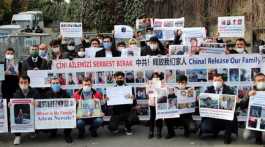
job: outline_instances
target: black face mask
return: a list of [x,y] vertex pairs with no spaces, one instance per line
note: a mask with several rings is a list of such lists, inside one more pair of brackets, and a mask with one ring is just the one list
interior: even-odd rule
[[117,85],[119,85],[120,86],[124,84],[124,81],[122,80],[118,80],[116,81]]

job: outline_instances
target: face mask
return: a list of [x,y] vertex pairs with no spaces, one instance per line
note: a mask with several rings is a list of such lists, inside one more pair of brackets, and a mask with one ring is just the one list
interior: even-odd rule
[[39,50],[39,56],[41,57],[45,57],[47,53],[47,52],[43,50]]
[[90,92],[92,88],[89,86],[84,86],[83,88],[83,92],[88,93],[86,92]]
[[110,49],[112,45],[111,43],[104,43],[103,41],[103,47],[106,49]]
[[56,93],[60,91],[61,87],[60,88],[60,84],[52,84],[51,87],[52,91]]
[[28,90],[28,87],[30,87],[26,84],[20,84],[19,87],[20,87],[22,91],[24,91]]
[[79,57],[84,57],[85,56],[85,52],[83,51],[79,51],[78,54]]
[[265,88],[265,82],[257,82],[256,85],[257,90],[264,90]]
[[120,86],[124,84],[124,81],[122,80],[118,80],[116,81],[117,85],[119,85]]
[[152,50],[156,50],[158,47],[158,45],[156,44],[150,44],[150,49]]
[[241,54],[242,53],[244,53],[244,48],[235,48],[235,52],[236,51]]
[[67,48],[69,51],[73,51],[75,48],[75,46],[67,46]]
[[14,59],[14,55],[5,55],[5,58],[8,60],[13,60]]
[[35,51],[30,51],[31,56],[35,58],[38,57],[39,53],[40,52],[33,50]]
[[123,47],[118,47],[117,50],[121,52],[126,48]]
[[213,82],[213,86],[217,89],[221,88],[223,84],[221,83],[223,82]]
[[60,48],[58,47],[54,48],[52,48],[52,51],[55,53],[59,53],[60,52]]

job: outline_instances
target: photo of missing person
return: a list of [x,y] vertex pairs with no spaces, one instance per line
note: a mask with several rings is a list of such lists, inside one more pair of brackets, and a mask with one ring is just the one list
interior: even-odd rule
[[82,84],[82,82],[85,77],[85,72],[77,72],[76,75],[77,82],[78,84]]
[[251,80],[254,81],[254,78],[256,74],[261,72],[261,69],[259,68],[251,68]]
[[45,79],[45,84],[50,84],[51,82],[52,76],[53,78],[53,73],[48,73],[48,76],[46,80]]
[[248,114],[252,117],[259,117],[257,118],[261,117],[261,115],[262,107],[258,106],[250,106],[250,114]]
[[134,88],[136,89],[136,99],[139,100],[143,100],[148,99],[148,97],[146,92],[146,88],[144,87],[138,87]]
[[85,74],[85,78],[91,79],[93,85],[94,83],[95,85],[95,73],[93,72],[86,72]]
[[207,69],[187,69],[187,74],[189,83],[190,82],[207,82]]
[[219,103],[219,109],[229,110],[233,110],[233,109],[235,105],[235,96],[231,96],[223,95],[224,96],[220,96]]
[[214,75],[218,74],[222,75],[224,81],[227,81],[228,79],[228,69],[226,68],[223,68],[219,69],[209,69],[208,72],[208,81],[212,81],[214,76]]
[[126,71],[125,74],[126,83],[134,83],[134,71]]
[[62,85],[66,85],[66,80],[65,73],[58,73],[57,76],[59,79],[60,84]]
[[240,81],[243,81],[241,82],[246,81],[251,81],[251,70],[249,69],[240,69]]
[[30,111],[30,104],[15,104],[14,107],[15,124],[29,124],[31,123],[30,118],[31,120]]
[[229,71],[229,81],[232,82],[238,82],[239,80],[239,69],[237,68],[230,68]]
[[253,128],[257,128],[257,120],[258,122],[257,118],[253,117],[249,117],[248,122],[248,127]]
[[137,115],[143,116],[148,115],[149,115],[149,108],[148,104],[137,104],[139,108],[137,111]]
[[168,108],[169,110],[176,109],[177,109],[177,98],[170,98],[172,99],[168,99]]
[[145,81],[144,75],[144,71],[138,71],[134,74],[136,74],[135,77],[136,77],[135,80],[136,83],[144,83]]
[[114,82],[114,76],[113,71],[107,71],[105,72],[106,76],[106,83],[109,84],[113,84]]
[[105,84],[105,73],[102,71],[98,72],[96,72],[96,84]]
[[68,73],[67,76],[67,80],[66,84],[69,85],[75,85],[76,81],[75,83],[74,77],[76,77],[72,74],[74,73]]
[[239,98],[241,99],[247,96],[248,96],[249,91],[252,89],[252,86],[248,85],[250,86],[242,86],[238,87],[237,93]]
[[200,97],[200,107],[203,108],[207,108],[218,109],[218,97],[212,97],[205,95],[207,96]]
[[162,89],[162,88],[157,92],[158,96],[157,103],[167,103],[168,95],[167,94],[167,90],[166,89]]
[[166,83],[176,83],[176,74],[174,70],[166,70],[165,73],[165,77]]

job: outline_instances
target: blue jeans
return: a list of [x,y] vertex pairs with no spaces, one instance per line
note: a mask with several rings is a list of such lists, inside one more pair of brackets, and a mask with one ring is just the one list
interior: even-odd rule
[[77,122],[77,127],[79,131],[79,134],[84,134],[85,132],[85,127],[86,125],[90,125],[90,131],[95,131],[102,125],[104,121],[102,117],[98,117],[96,118],[92,118],[78,119]]

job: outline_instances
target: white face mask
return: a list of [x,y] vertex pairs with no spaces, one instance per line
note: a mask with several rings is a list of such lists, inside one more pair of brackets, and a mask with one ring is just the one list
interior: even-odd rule
[[54,48],[52,48],[52,51],[55,53],[59,53],[60,52],[60,48],[58,47]]
[[257,90],[265,90],[265,82],[257,82],[256,85]]
[[117,50],[121,52],[126,48],[123,47],[118,47]]
[[85,56],[85,52],[83,51],[79,51],[78,54],[79,57],[84,57]]
[[75,48],[75,46],[67,46],[67,48],[69,51],[73,51]]
[[27,90],[29,86],[25,84],[20,84],[19,86],[23,92],[24,91]]
[[235,48],[235,52],[236,51],[241,54],[242,53],[244,53],[244,48]]
[[84,86],[83,88],[83,92],[90,92],[92,88],[89,86]]
[[158,45],[156,44],[150,44],[150,49],[152,50],[156,50],[158,47]]
[[216,89],[222,88],[223,84],[222,82],[217,81],[215,82],[214,80],[213,85],[215,88]]
[[8,60],[13,60],[14,59],[14,55],[5,55],[5,58]]

